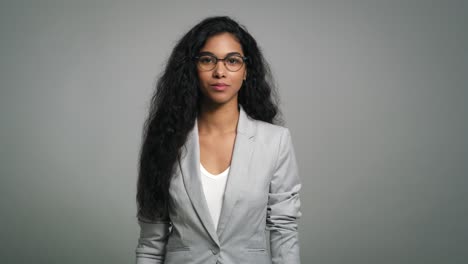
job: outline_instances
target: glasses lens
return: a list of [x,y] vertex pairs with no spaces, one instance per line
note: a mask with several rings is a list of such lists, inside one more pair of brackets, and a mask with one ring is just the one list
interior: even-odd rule
[[225,63],[228,70],[233,71],[237,71],[241,68],[243,64],[243,60],[242,57],[235,55],[231,56],[230,56],[225,59]]
[[198,66],[203,70],[210,70],[214,68],[216,64],[216,58],[212,57],[213,56],[203,55],[205,56],[200,56],[198,60]]
[[[197,64],[200,70],[205,71],[209,71],[215,68],[218,61],[219,60],[215,57],[210,55],[203,55],[199,57],[198,56],[198,60]],[[225,58],[224,61],[226,68],[230,71],[234,71],[232,72],[238,71],[242,67],[244,62],[242,57],[237,55],[232,55]]]

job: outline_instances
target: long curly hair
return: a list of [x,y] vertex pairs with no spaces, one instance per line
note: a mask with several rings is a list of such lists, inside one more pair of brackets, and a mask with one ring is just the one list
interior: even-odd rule
[[180,150],[185,143],[189,132],[193,129],[200,107],[202,94],[199,87],[199,82],[194,58],[204,45],[207,39],[214,35],[227,32],[233,34],[241,44],[244,54],[247,58],[246,65],[248,74],[239,91],[238,102],[249,116],[254,119],[276,124],[282,123],[278,106],[279,101],[269,67],[260,50],[254,38],[247,32],[246,28],[227,16],[207,17],[196,25],[179,40],[173,50],[167,62],[165,69],[157,82],[155,91],[152,97],[149,114],[144,124],[141,150],[140,153],[137,189],[137,217],[151,220],[168,217],[171,206],[171,198],[169,194],[169,188],[173,172],[176,164],[180,159]]

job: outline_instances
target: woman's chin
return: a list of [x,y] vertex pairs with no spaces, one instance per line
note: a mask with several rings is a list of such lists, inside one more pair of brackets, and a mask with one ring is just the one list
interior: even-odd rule
[[228,96],[224,95],[211,95],[207,97],[204,98],[203,103],[216,106],[229,104],[230,103],[234,103],[232,102],[237,101],[237,98]]

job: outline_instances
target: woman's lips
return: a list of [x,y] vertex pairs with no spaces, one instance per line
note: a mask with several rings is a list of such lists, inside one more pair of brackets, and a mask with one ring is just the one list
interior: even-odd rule
[[223,84],[215,84],[210,86],[212,87],[212,88],[217,91],[223,91],[229,87],[229,85]]

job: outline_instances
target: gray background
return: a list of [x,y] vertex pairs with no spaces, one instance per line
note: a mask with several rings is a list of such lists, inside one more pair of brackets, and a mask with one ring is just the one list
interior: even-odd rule
[[281,94],[284,116],[292,133],[303,183],[300,229],[302,263],[338,264],[343,263],[461,263],[467,262],[468,226],[468,165],[467,82],[467,1],[325,1],[204,1],[195,3],[146,1],[3,1],[0,5],[0,79],[1,83],[0,106],[1,135],[0,158],[0,263],[132,263],[138,234],[135,212],[135,184],[141,131],[155,81],[176,41],[194,24],[209,15],[231,15],[243,23],[258,41],[271,65]]

